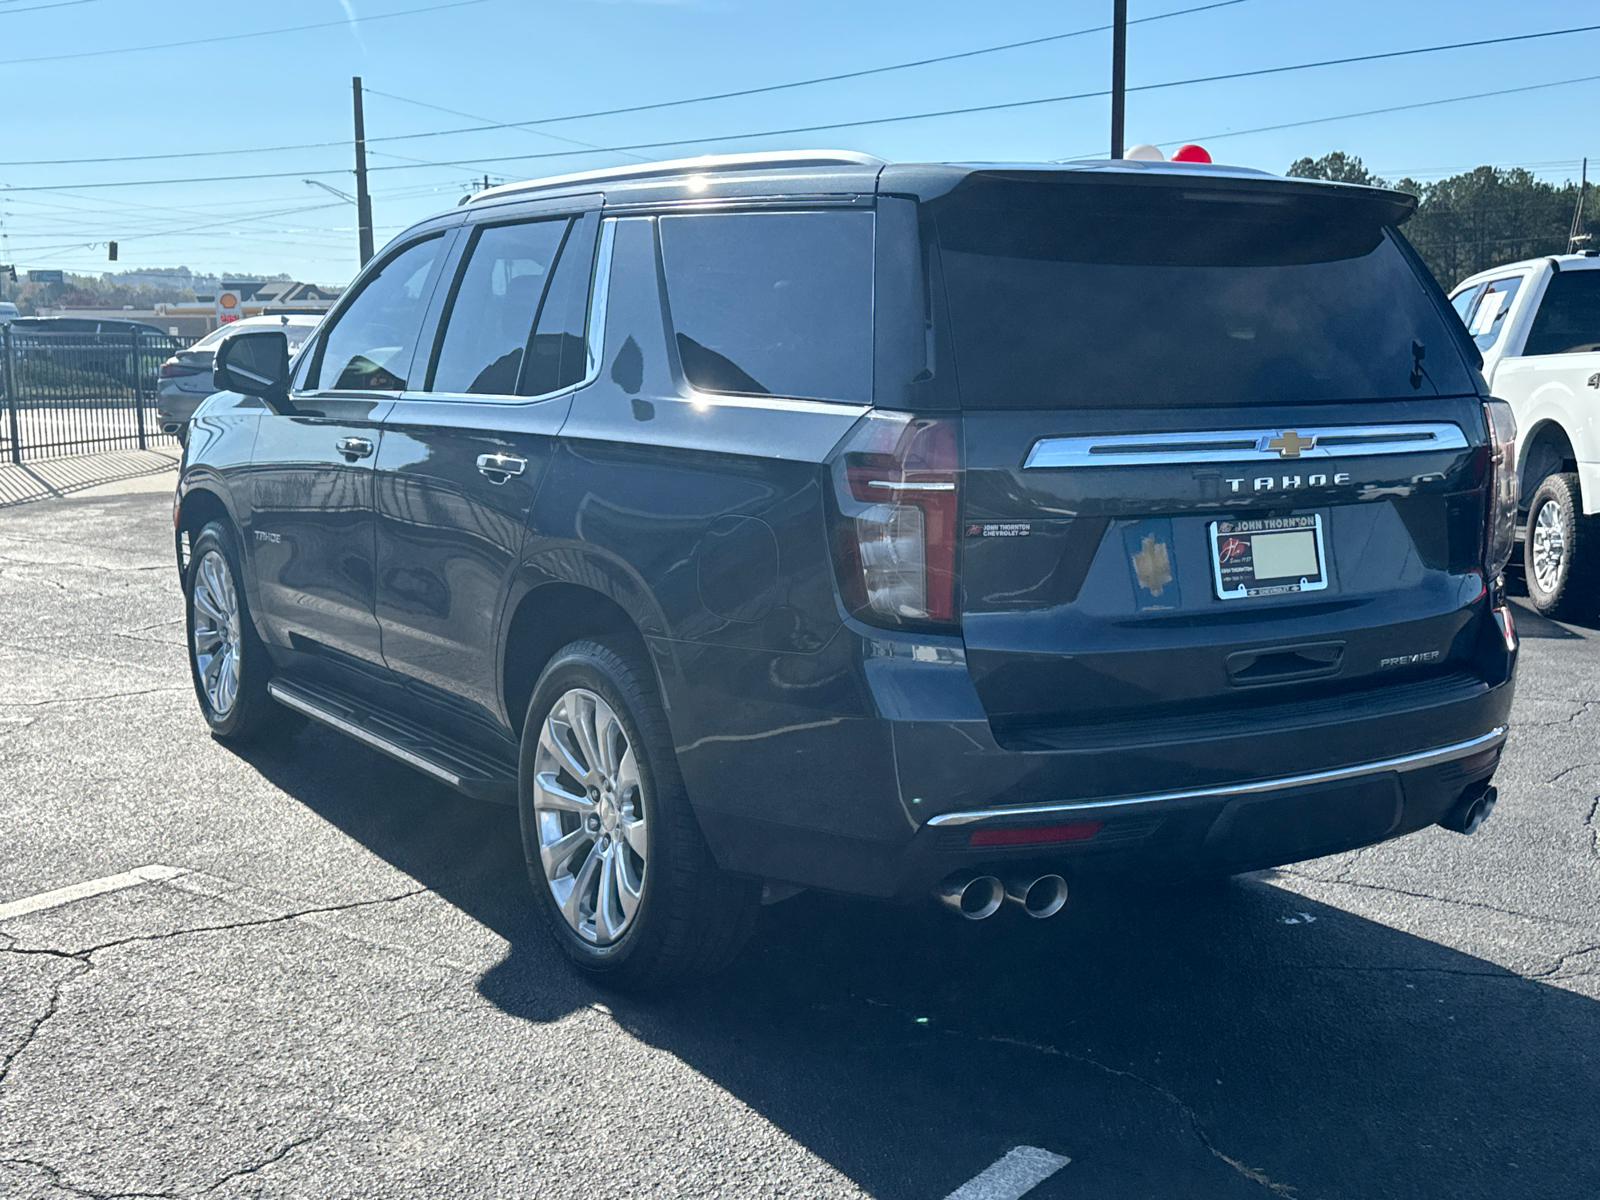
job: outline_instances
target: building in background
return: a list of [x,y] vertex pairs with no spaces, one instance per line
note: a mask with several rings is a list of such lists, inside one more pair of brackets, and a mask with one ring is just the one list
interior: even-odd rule
[[234,280],[225,278],[216,282],[216,292],[197,292],[194,302],[158,304],[148,310],[124,306],[121,310],[59,306],[40,310],[40,316],[97,317],[114,317],[150,323],[177,337],[200,338],[218,327],[216,299],[225,290],[240,296],[239,314],[243,316],[308,314],[319,315],[326,312],[344,289],[281,279],[254,279]]

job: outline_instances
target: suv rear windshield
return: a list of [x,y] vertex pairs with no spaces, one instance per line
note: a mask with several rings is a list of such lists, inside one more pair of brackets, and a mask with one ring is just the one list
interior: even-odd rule
[[[935,208],[963,408],[1139,407],[1345,401],[1473,392],[1474,383],[1439,303],[1430,297],[1396,238],[1382,223],[1394,210],[1342,197],[1082,183],[1026,184],[1007,182],[958,190]],[[1412,343],[1424,347],[1420,364]]]

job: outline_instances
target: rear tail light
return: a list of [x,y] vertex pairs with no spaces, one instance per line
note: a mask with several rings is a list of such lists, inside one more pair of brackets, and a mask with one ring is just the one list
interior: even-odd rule
[[879,625],[948,625],[956,623],[956,535],[959,501],[959,443],[957,422],[943,418],[923,418],[891,413],[873,413],[864,418],[847,437],[831,461],[836,512],[834,532],[841,589],[847,607],[860,618]]
[[162,364],[159,375],[164,378],[185,377],[200,374],[205,368],[189,365],[173,359]]
[[1485,544],[1485,568],[1487,581],[1491,583],[1498,579],[1509,561],[1514,543],[1518,505],[1518,484],[1515,453],[1516,423],[1510,406],[1501,400],[1488,400],[1484,405],[1486,423],[1489,431],[1491,458]]

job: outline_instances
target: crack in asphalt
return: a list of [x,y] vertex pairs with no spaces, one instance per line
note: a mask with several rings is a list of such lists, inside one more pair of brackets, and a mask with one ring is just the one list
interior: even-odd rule
[[1285,867],[1280,867],[1281,874],[1315,884],[1344,886],[1428,900],[1449,905],[1473,908],[1546,924],[1583,929],[1588,927],[1577,922],[1549,916],[1535,914],[1478,901],[1453,898],[1386,885],[1343,879],[1328,880]]
[[81,703],[137,697],[159,693],[189,691],[189,686],[171,685],[129,692],[94,694],[82,696],[59,697],[37,701],[0,701],[0,708],[35,708],[74,703]]
[[1573,765],[1560,771],[1545,781],[1546,785],[1553,785],[1572,772],[1585,769],[1592,770],[1600,766],[1600,764],[1586,762]]
[[68,972],[54,983],[45,1011],[32,1024],[19,1043],[0,1060],[0,1088],[4,1085],[18,1057],[31,1046],[44,1026],[57,1014],[66,984],[84,976],[97,967],[92,956],[107,950],[143,942],[157,942],[196,934],[259,927],[284,923],[306,917],[398,902],[429,891],[424,886],[393,895],[335,905],[324,905],[256,919],[176,929],[159,933],[132,935],[74,951],[65,951],[43,947],[0,946],[0,953],[43,956],[74,960],[81,966]]
[[[66,1181],[60,1169],[40,1160],[9,1156],[0,1159],[0,1164],[18,1164],[33,1167],[46,1173],[55,1188],[94,1200],[188,1200],[184,1193],[164,1191],[100,1191]],[[280,1161],[296,1150],[318,1141],[331,1131],[327,1128],[323,1128],[291,1140],[263,1159],[232,1171],[200,1189],[188,1194],[188,1198],[209,1195],[233,1180],[256,1173]]]
[[1600,701],[1586,701],[1564,700],[1546,702],[1571,703],[1580,705],[1576,711],[1567,717],[1560,720],[1541,721],[1518,717],[1516,723],[1517,727],[1553,727],[1571,724],[1584,715],[1593,707],[1600,705]]
[[[1050,1045],[997,1034],[983,1034],[941,1025],[937,1030],[945,1035],[983,1043],[1015,1047],[1081,1064],[1118,1078],[1129,1080],[1156,1094],[1174,1107],[1187,1122],[1196,1139],[1207,1152],[1245,1178],[1279,1196],[1293,1197],[1297,1191],[1293,1186],[1273,1179],[1265,1173],[1223,1152],[1212,1140],[1195,1110],[1170,1089],[1134,1071],[1111,1066],[1095,1059]],[[917,1019],[913,1013],[896,1005],[866,997],[860,997],[866,1004],[900,1014],[910,1019]]]

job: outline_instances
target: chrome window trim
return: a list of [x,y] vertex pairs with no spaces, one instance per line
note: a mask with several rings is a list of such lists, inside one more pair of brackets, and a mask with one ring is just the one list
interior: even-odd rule
[[587,358],[585,377],[575,386],[581,389],[598,380],[604,353],[604,337],[609,294],[609,281],[613,256],[616,218],[606,218],[602,220],[599,246],[596,254],[586,336]]
[[[1309,427],[1284,426],[1280,428],[1043,438],[1033,444],[1023,465],[1024,469],[1199,464],[1233,462],[1295,462],[1466,449],[1469,444],[1461,428],[1452,422],[1432,422],[1388,425]],[[1267,444],[1289,432],[1316,442],[1296,455],[1284,456]]]
[[1398,770],[1415,770],[1451,762],[1503,744],[1508,729],[1503,724],[1476,738],[1435,749],[1347,767],[1231,785],[1140,796],[1119,797],[1054,804],[1009,807],[947,813],[929,818],[927,826],[965,826],[1022,818],[1082,815],[1126,805],[1144,805],[1253,795],[1313,785],[1351,780]]

